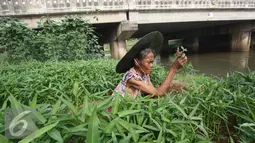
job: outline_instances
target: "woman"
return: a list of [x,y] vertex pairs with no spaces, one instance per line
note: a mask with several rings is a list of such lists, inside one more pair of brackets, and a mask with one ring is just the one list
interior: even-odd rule
[[115,92],[119,93],[123,96],[127,94],[135,99],[138,94],[151,94],[155,97],[160,96],[164,96],[169,90],[172,84],[173,78],[177,71],[187,62],[187,56],[182,56],[175,61],[172,65],[167,76],[162,84],[157,88],[154,87],[150,80],[150,75],[152,71],[153,64],[156,54],[159,50],[162,45],[163,41],[163,35],[159,32],[153,32],[146,35],[134,45],[126,55],[121,59],[116,68],[116,72],[121,73],[125,73],[125,74],[122,80],[115,89]]

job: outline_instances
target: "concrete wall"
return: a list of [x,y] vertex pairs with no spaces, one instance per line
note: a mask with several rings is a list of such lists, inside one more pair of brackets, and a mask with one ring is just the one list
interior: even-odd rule
[[170,23],[179,22],[189,22],[210,21],[222,21],[243,20],[251,20],[255,19],[255,10],[242,10],[242,11],[234,9],[222,10],[218,9],[212,10],[204,9],[202,10],[187,9],[183,10],[167,10],[161,11],[157,10],[153,11],[148,11],[150,10],[144,11],[130,12],[130,21],[136,22],[139,24],[161,23],[167,23],[172,22]]
[[[74,14],[80,16],[82,19],[90,21],[88,22],[94,24],[109,23],[119,23],[126,20],[126,13],[124,12],[109,12],[105,13],[80,13]],[[29,28],[36,28],[38,27],[38,23],[37,22],[41,20],[42,15],[27,15],[25,16],[12,16],[19,19],[27,24]],[[52,20],[59,21],[66,15],[65,13],[61,13],[59,14],[47,15],[48,18]]]

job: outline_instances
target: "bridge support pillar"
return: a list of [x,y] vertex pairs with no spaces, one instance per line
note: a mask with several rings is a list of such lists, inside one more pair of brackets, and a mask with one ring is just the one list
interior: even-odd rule
[[251,42],[251,31],[250,31],[252,27],[251,28],[251,24],[247,23],[248,24],[243,23],[245,24],[240,24],[233,27],[232,32],[232,38],[231,47],[231,51],[249,51]]
[[125,40],[117,41],[117,40],[110,43],[111,57],[114,59],[120,59],[127,53],[126,46],[126,42]]
[[118,26],[116,30],[115,28],[112,37],[112,39],[110,43],[111,57],[114,59],[121,59],[126,53],[127,52],[126,47],[126,40],[128,40],[138,29],[138,24],[136,23],[132,23],[128,21],[122,21]]

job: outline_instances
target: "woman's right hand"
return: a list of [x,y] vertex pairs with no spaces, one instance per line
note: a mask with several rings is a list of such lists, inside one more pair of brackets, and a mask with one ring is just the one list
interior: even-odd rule
[[187,61],[187,57],[185,56],[181,56],[181,57],[175,60],[172,65],[170,70],[173,69],[174,70],[178,70],[183,67],[183,66]]

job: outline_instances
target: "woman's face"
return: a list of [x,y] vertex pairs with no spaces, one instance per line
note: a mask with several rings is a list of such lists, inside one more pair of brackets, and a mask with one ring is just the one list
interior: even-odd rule
[[146,74],[151,74],[153,65],[154,59],[155,58],[153,53],[151,52],[149,53],[144,57],[142,61],[140,61],[140,66],[145,73]]

